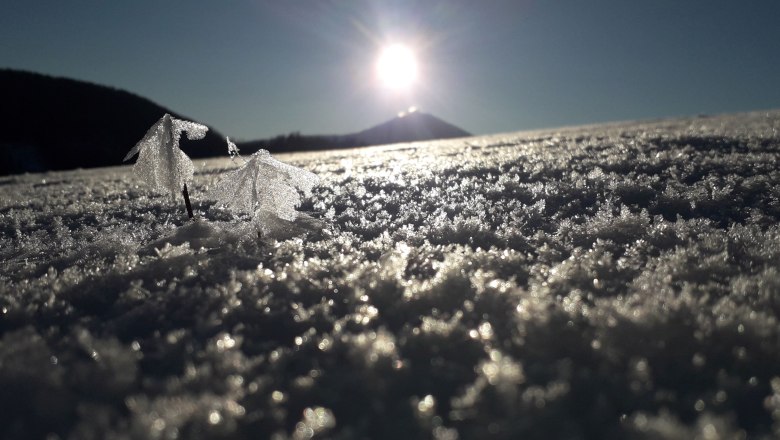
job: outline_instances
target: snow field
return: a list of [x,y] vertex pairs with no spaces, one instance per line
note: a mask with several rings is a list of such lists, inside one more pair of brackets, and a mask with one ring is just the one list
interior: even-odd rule
[[281,158],[318,175],[322,181],[300,208],[310,214],[290,222],[282,232],[259,240],[249,217],[219,208],[205,196],[234,164],[227,159],[197,163],[190,193],[197,221],[187,221],[181,200],[159,195],[131,177],[129,167],[2,177],[0,186],[0,438],[37,437],[139,439],[196,438],[603,438],[770,438],[780,435],[780,136],[780,112],[770,112],[636,124],[620,124],[290,156]]

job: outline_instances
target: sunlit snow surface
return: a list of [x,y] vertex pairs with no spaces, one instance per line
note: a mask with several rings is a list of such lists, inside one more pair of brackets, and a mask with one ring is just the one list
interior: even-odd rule
[[279,157],[317,174],[322,180],[301,208],[323,224],[290,223],[287,239],[259,241],[250,220],[219,209],[203,196],[232,164],[229,160],[198,162],[190,193],[198,221],[188,222],[181,201],[158,195],[131,177],[130,167],[1,177],[0,190],[0,438],[126,439],[217,438],[436,438],[760,438],[780,435],[780,112],[581,128]]

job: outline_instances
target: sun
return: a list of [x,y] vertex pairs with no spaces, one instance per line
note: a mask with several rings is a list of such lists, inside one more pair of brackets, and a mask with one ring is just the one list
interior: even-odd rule
[[407,46],[400,44],[395,44],[384,47],[381,51],[378,58],[376,66],[378,78],[383,85],[392,89],[408,89],[417,80],[418,70],[417,62],[414,52]]

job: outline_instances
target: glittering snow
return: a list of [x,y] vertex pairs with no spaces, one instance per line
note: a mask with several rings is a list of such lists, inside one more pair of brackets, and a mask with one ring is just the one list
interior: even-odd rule
[[524,438],[767,438],[780,435],[780,111],[727,116],[598,126],[280,157],[322,178],[299,208],[310,215],[289,220],[285,236],[258,238],[244,214],[218,208],[206,195],[236,164],[227,159],[196,163],[190,194],[196,215],[194,222],[124,167],[0,177],[0,438],[69,438],[160,439],[183,438],[428,438],[443,439]]

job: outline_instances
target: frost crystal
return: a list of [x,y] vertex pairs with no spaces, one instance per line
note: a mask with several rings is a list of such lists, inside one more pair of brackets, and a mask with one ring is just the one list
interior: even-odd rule
[[266,230],[279,219],[293,222],[299,214],[295,208],[300,205],[301,193],[309,197],[312,187],[320,180],[315,174],[274,159],[267,150],[260,150],[251,156],[249,160],[238,169],[227,173],[210,192],[211,197],[235,212],[253,214],[261,230]]
[[150,128],[145,135],[125,157],[124,162],[138,154],[138,159],[133,168],[134,175],[159,191],[168,193],[174,199],[182,190],[183,186],[192,180],[194,168],[190,158],[178,147],[182,132],[186,132],[188,139],[195,140],[204,138],[208,128],[204,125],[189,121],[178,120],[167,113]]
[[231,159],[236,157],[239,156],[239,150],[236,144],[232,142],[229,138],[226,138],[228,146],[228,152],[231,158]]

